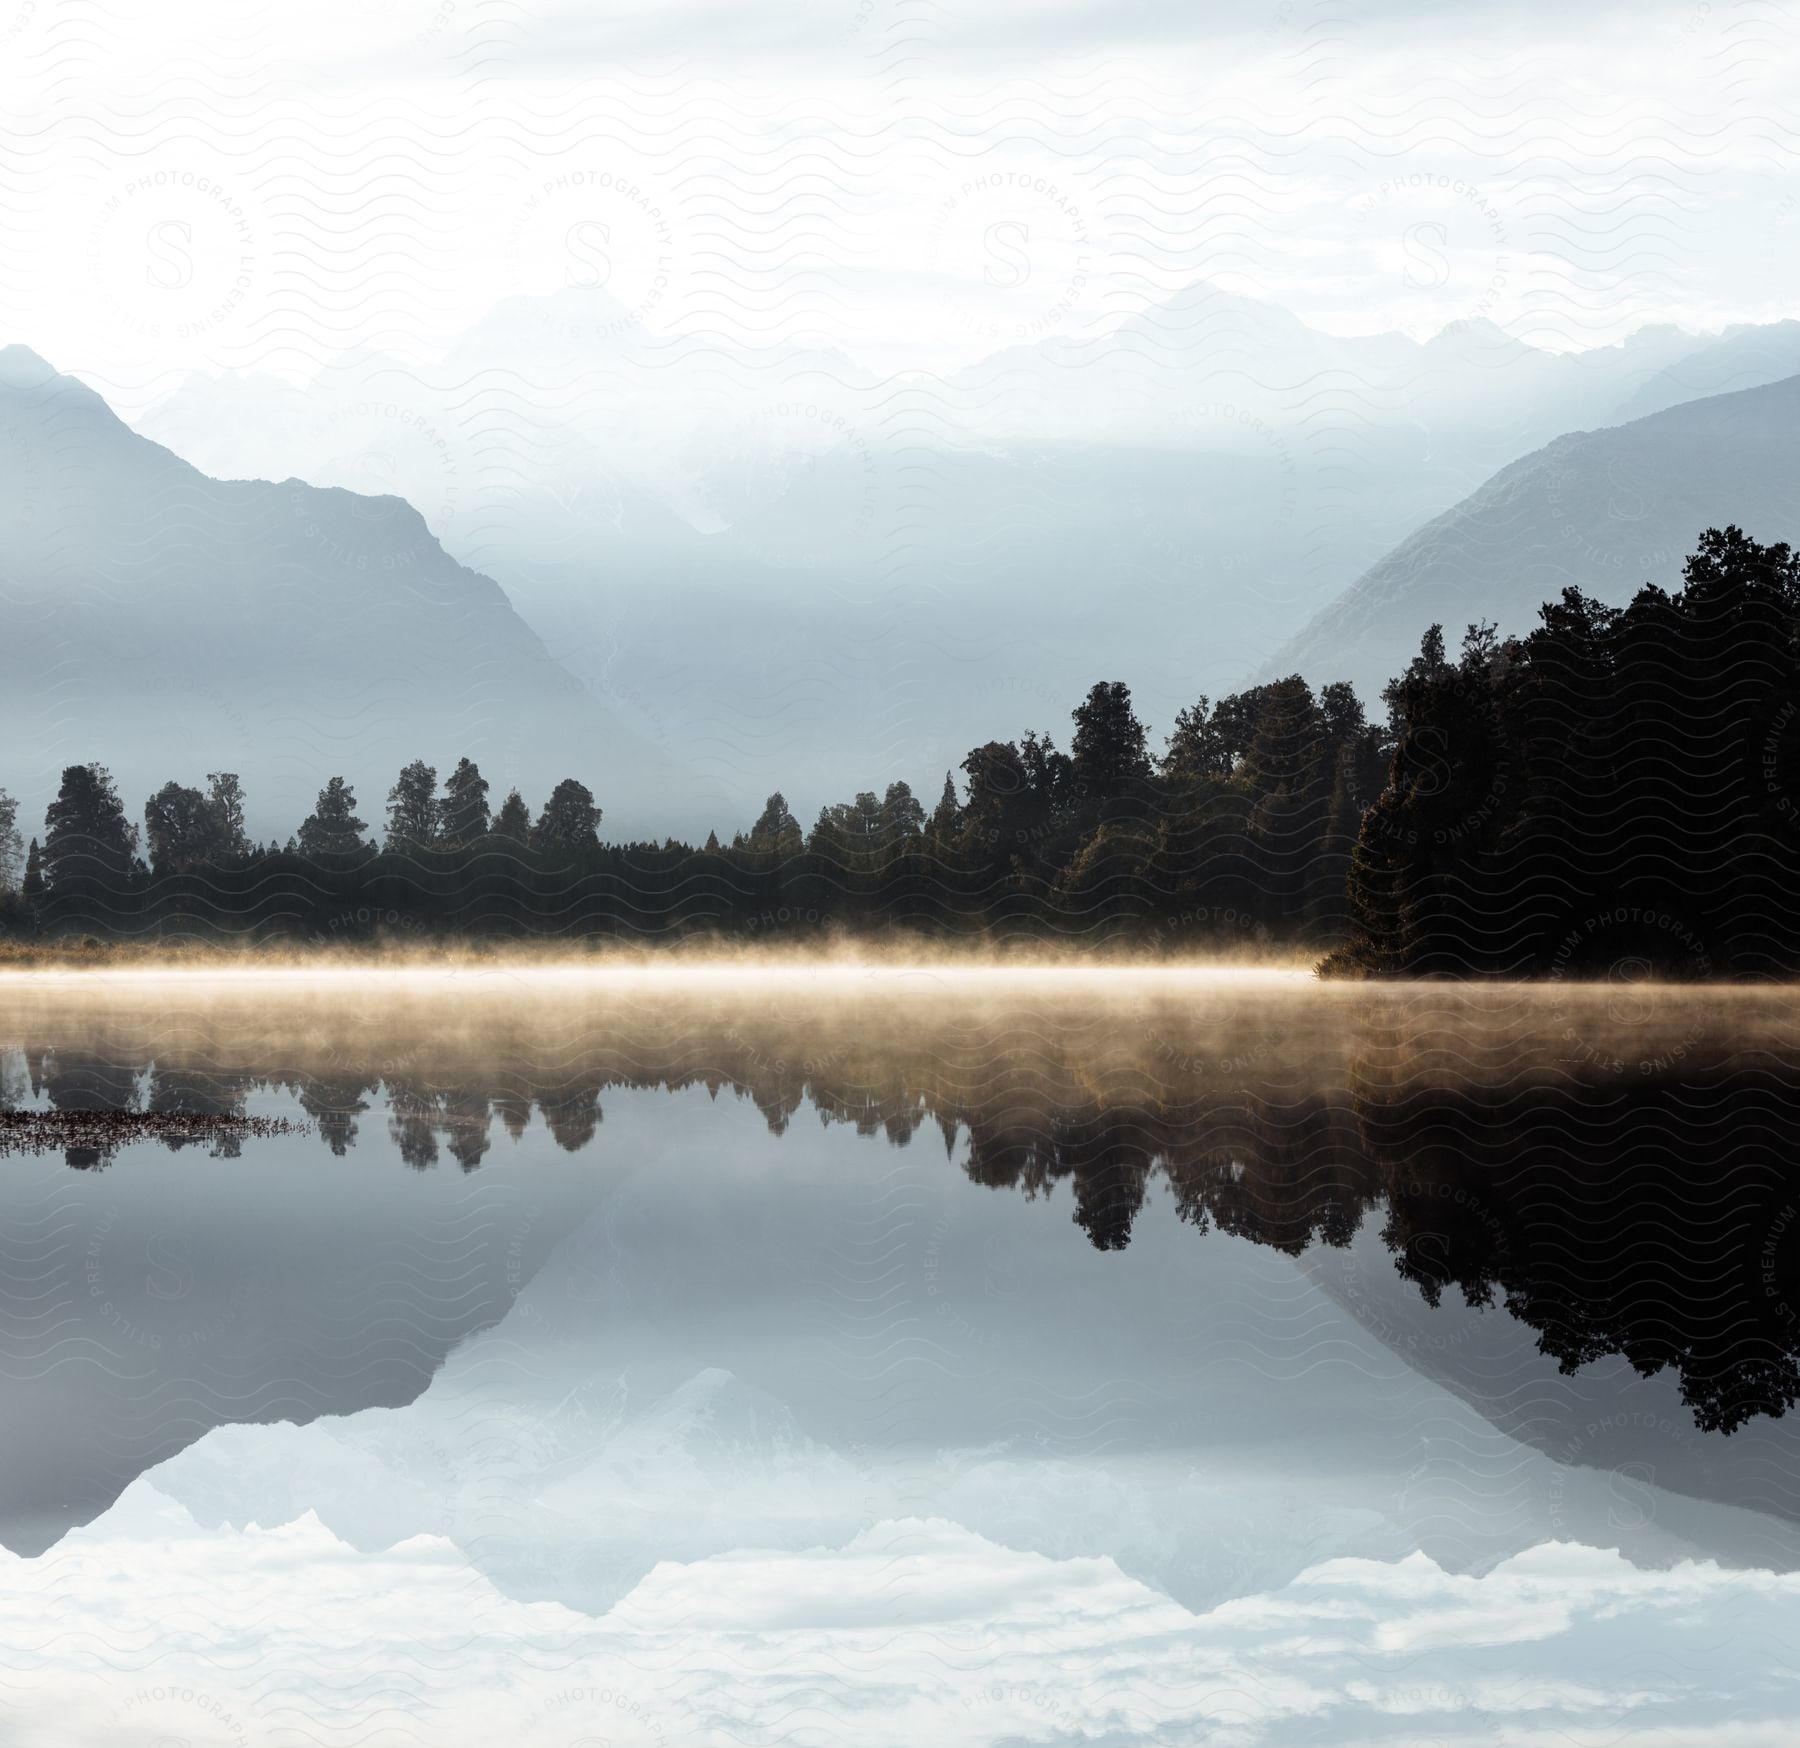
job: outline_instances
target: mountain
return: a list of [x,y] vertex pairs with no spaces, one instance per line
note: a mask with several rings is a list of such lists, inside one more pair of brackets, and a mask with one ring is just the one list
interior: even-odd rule
[[286,837],[306,814],[328,775],[350,776],[366,819],[377,821],[393,774],[415,756],[444,768],[465,754],[478,760],[498,799],[515,783],[535,805],[560,776],[582,777],[607,809],[609,836],[701,822],[701,788],[656,748],[627,733],[549,653],[495,582],[449,558],[416,509],[400,498],[285,481],[214,479],[127,427],[92,390],[18,345],[0,352],[0,591],[10,633],[0,646],[0,729],[6,751],[5,783],[36,815],[66,763],[108,763],[133,814],[164,780],[200,783],[208,770],[236,769],[246,782],[253,833]]
[[1713,342],[1667,325],[1645,327],[1618,344],[1572,354],[1532,348],[1481,316],[1454,322],[1426,341],[1399,334],[1340,335],[1311,327],[1281,307],[1198,281],[1094,340],[1053,339],[1003,350],[952,377],[950,385],[967,398],[970,423],[995,435],[1124,435],[1134,442],[1250,431],[1297,435],[1322,422],[1335,427],[1336,441],[1353,449],[1379,429],[1417,427],[1430,433],[1431,453],[1443,463],[1467,467],[1499,446],[1486,468],[1573,425],[1594,420]]
[[1764,385],[1800,373],[1800,321],[1789,320],[1760,325],[1737,325],[1658,371],[1615,408],[1612,423],[1629,422],[1683,402]]
[[1196,282],[1093,340],[1011,344],[951,377],[878,376],[839,352],[654,333],[603,289],[505,299],[431,363],[347,354],[305,384],[197,375],[144,411],[143,429],[200,466],[408,496],[459,559],[500,579],[524,619],[618,718],[718,783],[744,822],[778,786],[801,813],[899,777],[930,793],[973,744],[1039,727],[1066,737],[1068,709],[1098,677],[1125,676],[1159,733],[1198,693],[1231,690],[1356,574],[1513,458],[1571,428],[1590,425],[1711,341],[1665,326],[1574,356],[1535,350],[1476,317],[1432,337],[1331,335],[1271,303]]
[[[137,1181],[110,1174],[106,1197],[58,1204],[71,1240],[48,1283],[0,1282],[0,1338],[9,1354],[11,1409],[0,1423],[0,1546],[34,1557],[106,1510],[134,1478],[226,1424],[283,1419],[299,1423],[414,1402],[461,1342],[499,1323],[565,1234],[581,1224],[607,1188],[600,1174],[534,1169],[530,1159],[502,1172],[369,1170],[367,1157],[334,1158],[308,1136],[305,1169],[221,1170],[200,1148],[161,1153]],[[0,1183],[0,1218],[14,1231],[43,1218],[42,1183],[10,1171]],[[170,1209],[205,1205],[206,1218],[177,1220]],[[326,1250],[317,1245],[321,1220],[332,1230]],[[45,1316],[45,1291],[59,1312]]]
[[1647,582],[1674,588],[1698,534],[1709,526],[1736,523],[1762,542],[1800,539],[1800,375],[1778,382],[1681,404],[1619,426],[1568,434],[1506,467],[1451,510],[1427,523],[1366,572],[1276,656],[1269,673],[1303,672],[1317,680],[1352,679],[1368,699],[1405,664],[1428,625],[1441,621],[1452,644],[1470,621],[1493,619],[1503,634],[1527,632],[1537,621],[1538,606],[1573,585],[1611,604],[1621,604]]

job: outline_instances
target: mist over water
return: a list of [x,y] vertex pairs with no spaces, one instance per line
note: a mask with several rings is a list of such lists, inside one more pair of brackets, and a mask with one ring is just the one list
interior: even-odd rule
[[[1651,985],[1338,986],[1268,971],[673,966],[20,977],[0,986],[5,1289],[0,1301],[0,1513],[10,1713],[65,1716],[72,1740],[284,1741],[302,1726],[425,1742],[448,1724],[525,1742],[1106,1739],[1375,1740],[1405,1710],[1433,1741],[1479,1736],[1500,1675],[1538,1683],[1538,1720],[1566,1730],[1681,1728],[1718,1714],[1700,1686],[1625,1682],[1624,1671],[1753,1605],[1779,1624],[1800,1607],[1800,1500],[1789,1411],[1800,1390],[1800,1201],[1791,1187],[1800,1015],[1780,991]],[[81,1627],[124,1589],[150,1628],[131,1657]],[[1747,1718],[1780,1716],[1781,1697],[1745,1654],[1738,1703]],[[1520,1641],[1519,1609],[1556,1607]]]

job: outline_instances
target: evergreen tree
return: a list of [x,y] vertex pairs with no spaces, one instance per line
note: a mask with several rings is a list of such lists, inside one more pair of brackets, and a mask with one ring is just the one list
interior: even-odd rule
[[1071,750],[1072,775],[1077,797],[1089,807],[1139,794],[1149,771],[1146,731],[1134,712],[1129,687],[1121,681],[1094,684],[1084,701],[1072,713],[1075,729]]
[[209,798],[213,812],[215,840],[218,856],[234,862],[254,853],[246,830],[243,793],[238,774],[231,772],[208,773]]
[[25,867],[22,889],[22,895],[26,902],[33,904],[44,896],[45,881],[42,852],[37,838],[33,837],[30,842]]
[[203,865],[218,865],[226,859],[226,844],[220,816],[211,797],[197,788],[180,785],[171,780],[145,803],[145,838],[151,867],[159,876]]
[[137,829],[128,823],[109,771],[98,764],[65,767],[58,795],[47,810],[43,854],[46,882],[52,891],[73,877],[114,878],[128,874],[138,843]]
[[1335,768],[1334,783],[1342,783],[1344,804],[1356,820],[1364,808],[1372,804],[1385,784],[1388,751],[1384,729],[1368,723],[1363,705],[1348,682],[1326,684],[1319,694],[1319,706],[1324,721],[1328,749]]
[[576,780],[567,777],[555,786],[532,832],[532,846],[541,851],[581,852],[598,847],[598,827],[602,818],[602,809],[596,805],[591,790]]
[[1228,777],[1236,774],[1238,765],[1254,741],[1260,714],[1271,688],[1267,685],[1254,687],[1219,700],[1213,711],[1210,723],[1211,749],[1221,774]]
[[889,843],[920,836],[925,826],[924,809],[906,782],[896,781],[888,785],[879,810],[878,829],[882,838]]
[[860,792],[850,803],[842,803],[821,809],[809,847],[815,851],[842,859],[873,848],[879,839],[881,823],[881,805],[873,792]]
[[960,844],[980,861],[1002,871],[1015,856],[1028,856],[1035,846],[1038,803],[1025,760],[1017,743],[992,741],[972,750],[963,762],[968,797],[960,817]]
[[1025,734],[1019,744],[1019,755],[1025,778],[1027,802],[1032,830],[1039,840],[1046,843],[1074,818],[1075,782],[1073,761],[1056,748],[1050,736],[1033,731]]
[[1239,762],[1232,782],[1247,797],[1246,844],[1255,868],[1258,907],[1264,921],[1273,926],[1309,918],[1308,900],[1318,897],[1311,883],[1322,847],[1329,834],[1336,761],[1325,718],[1308,684],[1296,674],[1264,687],[1253,740]]
[[301,825],[295,844],[299,852],[309,856],[328,855],[343,856],[367,848],[362,835],[368,828],[356,815],[356,801],[353,791],[343,777],[333,776],[320,792],[314,813]]
[[1160,762],[1161,772],[1166,782],[1189,785],[1230,776],[1230,761],[1214,723],[1209,699],[1203,694],[1196,704],[1178,711],[1174,731],[1167,737],[1166,750]]
[[476,843],[490,831],[488,798],[489,784],[472,761],[463,757],[446,781],[440,812],[440,834],[443,842],[453,847]]
[[942,848],[947,848],[956,842],[960,836],[962,808],[951,773],[947,771],[939,801],[927,824],[927,835],[932,843]]
[[801,828],[789,809],[784,796],[777,792],[768,797],[764,809],[749,833],[749,845],[753,849],[782,856],[798,853],[805,845]]
[[421,760],[415,760],[403,768],[388,795],[386,847],[389,852],[433,845],[437,840],[439,821],[436,771]]
[[515,788],[509,791],[493,820],[492,829],[495,836],[505,838],[522,845],[528,843],[531,828],[529,810],[519,791]]
[[1236,777],[1261,800],[1279,793],[1298,802],[1328,790],[1332,779],[1332,747],[1325,719],[1307,683],[1298,674],[1265,686],[1253,739],[1244,754]]
[[851,837],[863,845],[871,844],[878,838],[881,820],[881,803],[872,791],[858,792],[849,806],[847,821]]

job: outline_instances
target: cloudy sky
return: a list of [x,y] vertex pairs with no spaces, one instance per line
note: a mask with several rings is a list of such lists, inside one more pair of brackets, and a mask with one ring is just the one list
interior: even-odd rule
[[[1158,735],[1184,706],[1246,685],[1372,565],[1503,467],[1560,435],[1637,417],[1676,337],[1614,344],[1657,323],[1701,333],[1800,314],[1788,266],[1800,228],[1794,20],[1777,0],[1434,7],[1390,1],[808,0],[751,9],[705,0],[600,7],[571,0],[198,0],[171,10],[104,0],[0,0],[0,335],[84,380],[136,429],[209,472],[404,496],[452,557],[496,579],[527,624],[622,725],[710,785],[707,802],[636,826],[692,834],[752,819],[772,788],[810,810],[869,781],[935,786],[971,744],[1056,723],[1099,671],[1127,678]],[[1786,334],[1654,405],[1789,375],[1795,358]],[[1409,620],[1403,648],[1371,645],[1332,669],[1373,697],[1416,639]],[[293,798],[253,784],[283,830]],[[1706,517],[1754,521],[1761,506],[1733,502]],[[322,777],[296,755],[298,794]]]
[[1771,1647],[1791,1645],[1800,1609],[1800,1580],[1724,1573],[1706,1564],[1643,1573],[1612,1554],[1559,1545],[1533,1550],[1480,1577],[1447,1575],[1426,1559],[1327,1561],[1279,1590],[1196,1616],[1127,1577],[1107,1558],[1055,1560],[998,1546],[938,1519],[882,1522],[838,1549],[750,1551],[694,1563],[666,1562],[622,1605],[596,1621],[554,1603],[513,1602],[494,1592],[442,1538],[424,1535],[362,1557],[309,1516],[279,1529],[205,1533],[146,1480],[103,1523],[70,1539],[52,1577],[3,1555],[8,1693],[21,1708],[20,1748],[127,1742],[221,1748],[303,1734],[328,1741],[503,1740],[550,1748],[741,1743],[746,1721],[779,1718],[780,1739],[802,1743],[1210,1743],[1239,1748],[1334,1742],[1423,1748],[1462,1741],[1526,1748],[1774,1748],[1792,1741],[1790,1681],[1763,1660]]
[[1598,9],[1521,4],[1447,10],[1371,0],[1256,0],[1252,6],[827,0],[748,10],[704,0],[599,9],[565,0],[337,0],[304,8],[210,0],[172,10],[84,0],[0,0],[4,330],[130,407],[150,404],[190,369],[270,372],[298,380],[359,347],[427,363],[506,295],[604,291],[610,315],[652,335],[715,337],[735,348],[837,349],[872,372],[942,371],[1020,341],[1101,333],[1198,280],[1271,301],[1333,331],[1429,333],[1477,317],[1550,349],[1589,348],[1650,321],[1709,328],[1793,311],[1783,234],[1800,234],[1791,95],[1796,56],[1792,19],[1772,0],[1709,0]]

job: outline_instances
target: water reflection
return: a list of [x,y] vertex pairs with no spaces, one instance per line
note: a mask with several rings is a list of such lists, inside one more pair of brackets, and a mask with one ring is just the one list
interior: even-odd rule
[[[928,1130],[973,1182],[1037,1199],[1066,1184],[1075,1220],[1098,1250],[1125,1250],[1154,1177],[1166,1181],[1181,1220],[1299,1255],[1316,1245],[1343,1248],[1372,1219],[1405,1280],[1433,1307],[1453,1288],[1469,1306],[1502,1305],[1567,1372],[1615,1353],[1646,1377],[1672,1367],[1697,1426],[1721,1433],[1789,1409],[1800,1394],[1800,1184],[1793,1176],[1800,1112],[1792,1071],[1800,1027],[1786,997],[1738,992],[1634,991],[1627,1011],[1611,989],[1334,991],[1308,986],[1082,986],[992,997],[952,980],[924,977],[881,989],[729,984],[674,993],[453,982],[430,993],[225,991],[186,1005],[115,989],[102,1004],[64,993],[13,1004],[19,1086],[55,1111],[179,1112],[226,1119],[214,1153],[237,1156],[253,1099],[286,1093],[336,1157],[356,1147],[373,1108],[406,1166],[476,1171],[490,1156],[496,1125],[516,1143],[534,1121],[567,1153],[595,1144],[608,1091],[637,1088],[747,1099],[778,1136],[804,1111],[903,1147]],[[70,1166],[103,1166],[115,1145],[69,1150]]]
[[[95,1572],[169,1559],[168,1512],[217,1559],[178,1611],[269,1568],[286,1588],[253,1606],[285,1621],[271,1667],[300,1670],[329,1618],[343,1635],[303,1704],[361,1740],[392,1702],[388,1677],[354,1662],[367,1614],[344,1613],[305,1576],[371,1560],[446,1632],[513,1667],[515,1633],[631,1694],[632,1718],[581,1713],[566,1678],[508,1709],[511,1676],[473,1676],[491,1734],[538,1741],[759,1739],[789,1714],[759,1674],[824,1632],[797,1680],[830,1697],[806,1740],[872,1740],[843,1630],[923,1647],[896,1690],[955,1693],[916,1721],[931,1739],[985,1741],[1064,1731],[1193,1740],[1191,1613],[1355,1568],[1359,1609],[1399,1608],[1377,1575],[1421,1552],[1444,1574],[1478,1575],[1545,1558],[1517,1582],[1566,1611],[1576,1582],[1542,1544],[1580,1544],[1649,1572],[1800,1571],[1794,1444],[1794,1017],[1772,994],[1323,988],[1306,983],[1091,979],[1016,986],[934,977],[649,986],[488,977],[407,984],[33,985],[0,991],[0,1092],[10,1107],[296,1121],[294,1133],[179,1133],[0,1165],[0,1535],[36,1608],[86,1620]],[[1391,1651],[1409,1682],[1418,1651],[1369,1643],[1323,1683],[1361,1684]],[[439,1723],[416,1739],[457,1740],[473,1696],[450,1682]],[[1053,1582],[1029,1647],[995,1623]],[[1272,1693],[1297,1656],[1287,1628],[1257,1654]],[[1599,1564],[1578,1580],[1602,1614],[1628,1592]],[[1673,1717],[1641,1694],[1607,1713],[1609,1729]],[[1121,1727],[1117,1657],[1150,1670]],[[1335,1641],[1335,1605],[1295,1616],[1306,1643]],[[1300,1707],[1295,1739],[1357,1739]],[[1480,1681],[1433,1665],[1432,1692],[1467,1697]],[[1239,1664],[1206,1679],[1242,1692]]]

